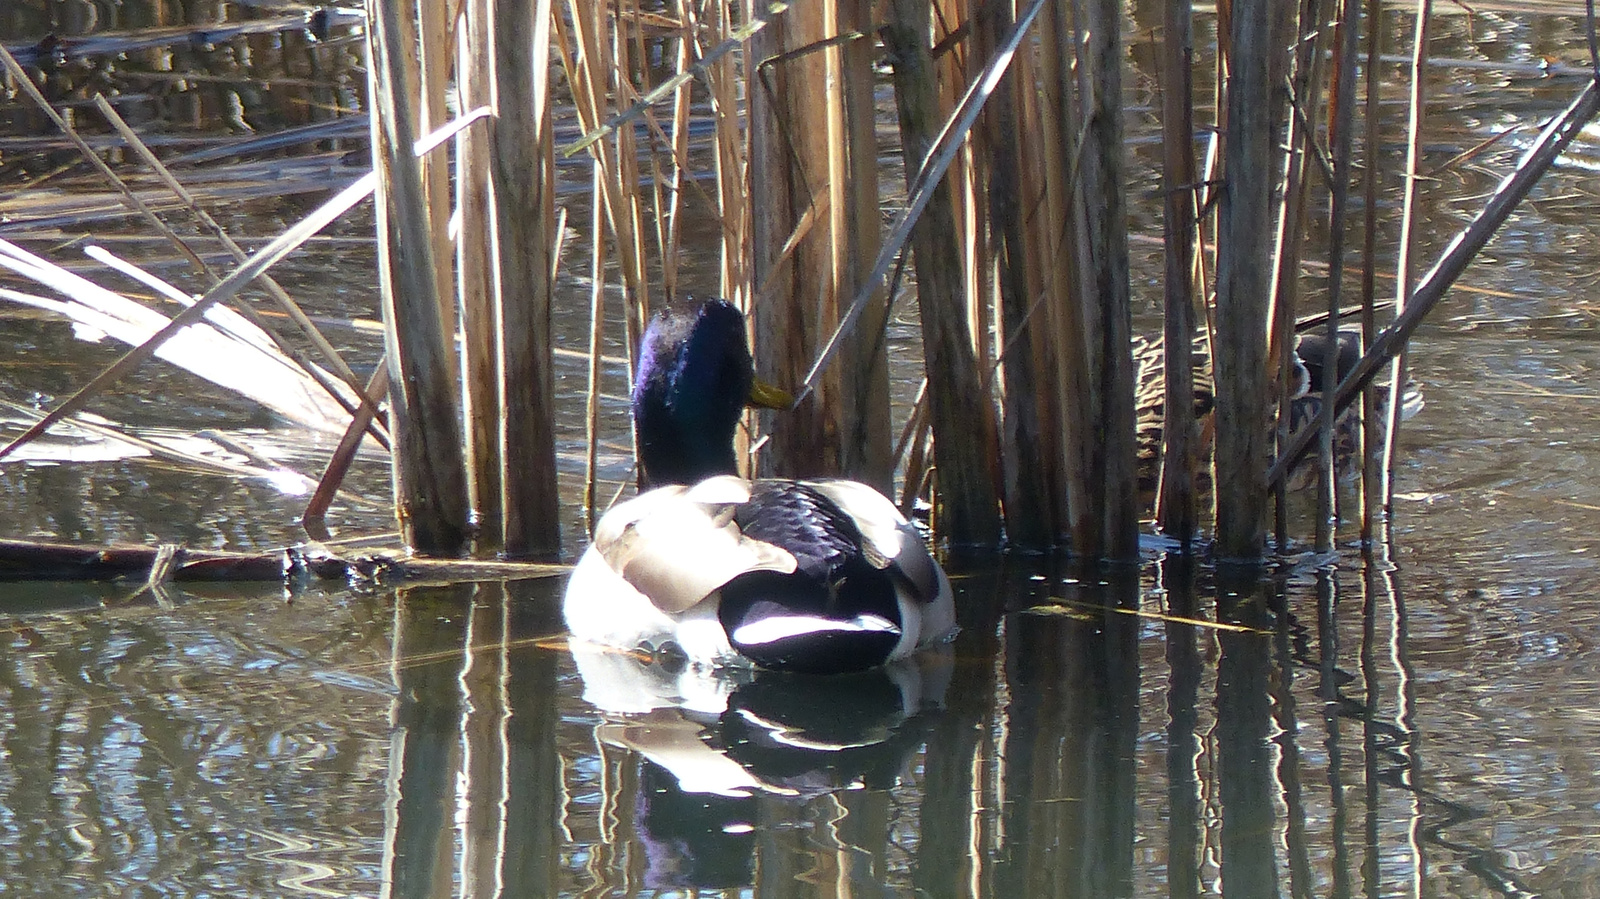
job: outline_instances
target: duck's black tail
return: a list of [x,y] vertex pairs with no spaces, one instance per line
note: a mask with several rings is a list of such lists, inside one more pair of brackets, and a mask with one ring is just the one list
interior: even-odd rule
[[718,616],[734,648],[763,668],[822,674],[836,674],[866,670],[884,663],[901,640],[902,632],[898,602],[890,575],[857,559],[841,568],[835,577],[822,582],[801,572],[789,574],[761,570],[740,576],[722,588]]

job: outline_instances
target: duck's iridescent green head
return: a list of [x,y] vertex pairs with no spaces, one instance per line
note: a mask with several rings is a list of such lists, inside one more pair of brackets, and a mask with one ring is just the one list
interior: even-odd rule
[[741,312],[726,300],[714,299],[657,312],[643,335],[632,399],[639,459],[645,487],[696,483],[712,475],[738,473],[733,443],[738,421],[751,392],[754,375]]

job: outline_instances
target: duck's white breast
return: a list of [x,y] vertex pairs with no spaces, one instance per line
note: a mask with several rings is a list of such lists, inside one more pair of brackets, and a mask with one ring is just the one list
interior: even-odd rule
[[684,612],[676,614],[665,613],[613,569],[595,548],[591,547],[583,553],[571,576],[563,600],[563,614],[570,634],[577,639],[625,650],[646,647],[658,648],[668,641],[676,643],[692,663],[699,665],[719,665],[739,661],[716,614],[718,595],[714,593]]

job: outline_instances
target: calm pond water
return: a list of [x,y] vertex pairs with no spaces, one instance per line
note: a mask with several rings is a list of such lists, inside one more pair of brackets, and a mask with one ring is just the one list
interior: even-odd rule
[[[1137,570],[1093,572],[1030,558],[952,558],[964,629],[952,646],[911,668],[852,679],[696,680],[631,657],[570,651],[561,636],[558,580],[442,587],[177,590],[164,607],[130,584],[0,586],[0,892],[21,895],[442,895],[1079,896],[1600,896],[1600,581],[1594,536],[1600,523],[1600,327],[1597,135],[1547,181],[1425,326],[1410,358],[1428,405],[1405,429],[1392,547],[1370,557],[1348,547],[1332,560],[1301,558],[1266,583],[1233,583],[1154,554]],[[60,437],[51,457],[0,465],[0,536],[268,549],[295,541],[303,497],[81,433]],[[1537,125],[1578,91],[1578,82],[1538,75],[1539,60],[1585,58],[1577,19],[1485,11],[1440,19],[1434,54],[1497,66],[1439,68],[1428,145],[1426,260],[1473,211]],[[333,440],[272,422],[253,407],[168,369],[152,369],[95,411],[152,439],[214,428],[287,466],[315,475]],[[115,356],[115,348],[77,341],[65,322],[0,307],[0,397],[23,404],[57,401]],[[345,318],[376,315],[368,220],[341,224],[278,274],[311,311]],[[19,4],[0,15],[0,36],[30,45],[50,28],[151,26],[105,5]],[[363,458],[330,521],[347,537],[386,528],[386,462]],[[1154,80],[1130,78],[1137,196],[1152,197]],[[244,238],[271,236],[305,206],[281,196],[243,201],[229,224]],[[562,360],[566,477],[577,478],[582,365]],[[613,372],[607,478],[628,473],[622,385]],[[559,322],[569,346],[581,349],[588,286],[568,278]],[[201,81],[150,96],[163,115],[222,102]],[[1135,243],[1140,302],[1159,295],[1159,250]],[[374,363],[376,338],[361,328],[329,331],[359,366]],[[144,230],[110,222],[94,226],[101,241],[135,256]],[[52,237],[28,245],[68,265],[82,260]],[[1456,155],[1517,124],[1525,128],[1463,162]],[[1158,208],[1135,209],[1137,233],[1159,235]],[[1136,67],[1151,55],[1139,26],[1130,31]],[[14,115],[0,142],[33,136]],[[582,525],[569,508],[566,531],[576,552]],[[907,346],[917,331],[903,319],[892,337]],[[226,67],[213,46],[195,65]]]

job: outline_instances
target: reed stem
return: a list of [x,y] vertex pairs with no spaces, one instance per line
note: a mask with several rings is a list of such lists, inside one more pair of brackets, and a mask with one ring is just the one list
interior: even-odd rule
[[[1377,329],[1375,310],[1377,259],[1377,210],[1380,160],[1379,145],[1381,137],[1381,82],[1379,72],[1379,55],[1384,42],[1386,20],[1381,0],[1366,0],[1368,41],[1365,65],[1363,199],[1363,253],[1360,321],[1363,352],[1368,349]],[[1362,507],[1361,536],[1364,545],[1372,546],[1379,517],[1383,514],[1385,500],[1382,487],[1381,450],[1382,441],[1375,393],[1367,389],[1363,394],[1361,420],[1363,425],[1360,487]]]
[[1198,532],[1197,487],[1198,450],[1194,406],[1193,337],[1195,330],[1193,266],[1198,242],[1194,185],[1195,177],[1193,99],[1193,26],[1190,0],[1168,0],[1164,5],[1162,123],[1165,268],[1164,283],[1164,412],[1159,523],[1165,533],[1187,547]]
[[[1019,179],[1022,161],[1016,136],[1019,132],[1014,73],[1007,73],[995,86],[984,109],[978,130],[984,163],[987,223],[987,267],[982,279],[991,285],[1002,333],[1014,341],[1001,357],[1002,391],[1001,445],[1005,511],[1008,544],[1040,550],[1055,544],[1057,528],[1050,499],[1055,494],[1049,480],[1052,454],[1045,448],[1052,445],[1045,433],[1045,415],[1051,394],[1041,388],[1046,369],[1039,357],[1046,338],[1042,327],[1031,321]],[[989,6],[973,20],[975,58],[988,65],[1003,45],[1014,24],[1008,6]]]
[[490,0],[490,28],[497,114],[493,136],[490,168],[499,255],[498,304],[500,392],[503,421],[499,437],[504,520],[503,547],[511,558],[550,558],[560,553],[559,510],[554,426],[555,418],[552,311],[555,230],[553,195],[555,180],[548,83],[552,15],[549,0]]
[[385,343],[390,372],[390,416],[396,508],[404,542],[423,555],[452,556],[465,549],[469,513],[453,350],[444,324],[424,176],[412,149],[419,122],[415,99],[420,92],[417,63],[415,10],[399,2],[368,0],[369,95],[372,99],[373,156],[378,178],[379,265],[385,325]]
[[[1396,289],[1394,306],[1396,318],[1404,315],[1413,287],[1413,269],[1414,235],[1421,141],[1426,105],[1426,70],[1432,6],[1432,0],[1418,0],[1410,74],[1411,78],[1408,107],[1406,160],[1404,174],[1399,243],[1396,264]],[[1392,358],[1389,367],[1389,403],[1386,412],[1379,486],[1379,496],[1385,509],[1392,507],[1392,476],[1396,444],[1400,422],[1400,400],[1405,369],[1404,348]]]
[[[925,406],[934,437],[934,451],[940,471],[940,536],[958,545],[998,545],[1002,532],[995,482],[996,453],[993,408],[977,365],[963,303],[961,258],[950,186],[941,178],[911,234],[927,383]],[[904,164],[909,178],[929,155],[940,123],[936,77],[926,38],[931,10],[929,0],[895,0],[889,5],[890,21],[879,32],[892,64]],[[908,487],[915,473],[909,466],[906,473]]]
[[[455,246],[465,432],[469,490],[477,526],[476,542],[479,551],[500,549],[504,536],[500,427],[501,415],[497,329],[496,289],[500,276],[497,267],[493,194],[489,180],[493,137],[481,129],[462,133],[456,144],[456,211],[462,224]],[[456,91],[459,108],[472,108],[493,103],[493,70],[488,52],[489,0],[466,0],[457,23]]]
[[1074,550],[1090,557],[1127,561],[1139,558],[1132,329],[1123,157],[1121,4],[1115,0],[1082,0],[1079,7],[1078,49],[1079,97],[1084,107],[1079,184],[1086,213],[1083,233],[1087,264],[1084,276],[1088,292],[1084,297],[1091,379],[1090,407],[1096,419],[1090,449],[1088,506],[1098,513],[1093,533],[1075,534]]
[[1278,0],[1238,0],[1233,4],[1229,45],[1224,157],[1225,186],[1219,201],[1216,320],[1215,375],[1217,435],[1215,449],[1216,551],[1219,558],[1246,561],[1260,559],[1263,550],[1268,424],[1261,399],[1266,396],[1266,355],[1267,299],[1271,291],[1272,184],[1262,173],[1276,170],[1277,87],[1272,78]]
[[[1335,83],[1330,130],[1334,171],[1329,214],[1329,267],[1327,291],[1326,354],[1323,363],[1321,385],[1312,385],[1324,398],[1333,396],[1338,384],[1339,330],[1345,256],[1345,233],[1350,192],[1358,41],[1361,12],[1358,0],[1343,0],[1334,42]],[[1337,419],[1331,402],[1323,402],[1320,411],[1321,436],[1315,549],[1319,552],[1332,552],[1337,522],[1337,463],[1335,457],[1335,432]]]

